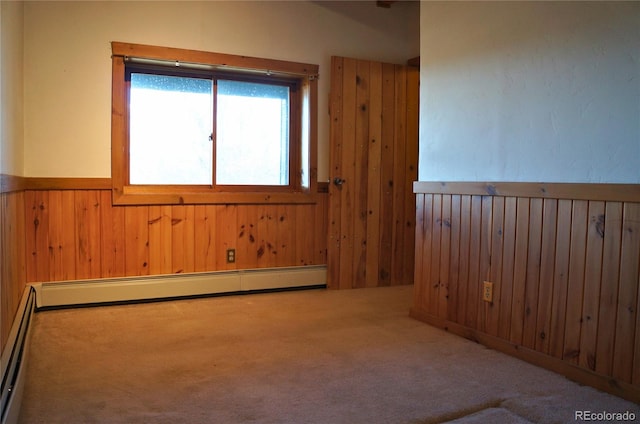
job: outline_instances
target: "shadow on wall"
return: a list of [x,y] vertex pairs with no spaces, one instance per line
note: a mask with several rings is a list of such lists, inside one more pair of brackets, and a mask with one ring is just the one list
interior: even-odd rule
[[[637,64],[640,54],[636,44],[640,33],[638,22],[640,2],[619,3],[585,2],[577,4],[572,2],[549,2],[542,5],[536,2],[499,2],[495,3],[477,2],[447,2],[443,4],[430,3],[422,27],[422,36],[437,40],[438,49],[432,49],[422,58],[423,64],[450,65],[454,62],[471,61],[474,56],[486,61],[488,55],[504,53],[525,55],[532,51],[536,52],[548,51],[550,45],[563,49],[570,53],[588,47],[593,55],[602,55],[614,45],[625,39],[635,48],[619,45],[620,51],[635,52],[634,60]],[[451,30],[451,22],[455,22],[455,28],[464,28],[465,32]],[[635,28],[635,34],[627,32],[629,28]],[[610,43],[609,38],[614,38],[616,43]],[[484,21],[481,17],[492,17]]]
[[404,34],[406,39],[415,40],[415,45],[410,46],[411,51],[419,52],[420,16],[420,1],[398,1],[393,3],[390,8],[377,7],[375,0],[363,1],[332,1],[312,0],[309,2],[317,5],[358,24],[369,27],[380,32],[385,32],[393,34]]

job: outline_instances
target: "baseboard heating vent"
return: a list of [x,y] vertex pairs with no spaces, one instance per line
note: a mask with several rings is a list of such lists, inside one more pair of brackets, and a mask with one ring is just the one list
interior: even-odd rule
[[2,380],[1,387],[1,424],[17,424],[24,387],[24,373],[28,356],[30,324],[35,305],[35,292],[32,287],[27,287],[24,291],[20,305],[10,332],[5,348],[2,353],[0,368]]
[[137,277],[38,283],[32,285],[36,291],[36,308],[46,308],[103,303],[127,302],[208,295],[227,293],[318,286],[326,285],[326,265],[272,268],[195,273]]

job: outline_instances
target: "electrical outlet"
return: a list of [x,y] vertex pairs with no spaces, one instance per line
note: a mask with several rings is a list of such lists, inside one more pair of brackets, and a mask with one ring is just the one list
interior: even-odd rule
[[484,281],[483,286],[482,299],[487,302],[492,302],[493,300],[493,284],[492,282]]
[[227,263],[235,263],[235,259],[236,257],[235,253],[235,249],[227,249],[226,254]]

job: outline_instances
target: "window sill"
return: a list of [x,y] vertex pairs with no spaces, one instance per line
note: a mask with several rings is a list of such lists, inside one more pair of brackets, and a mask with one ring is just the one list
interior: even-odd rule
[[312,204],[316,203],[316,190],[293,192],[250,192],[228,192],[192,191],[186,190],[178,192],[159,189],[155,190],[147,187],[139,187],[129,186],[122,189],[113,188],[113,205],[143,205],[166,204],[172,205],[185,204]]

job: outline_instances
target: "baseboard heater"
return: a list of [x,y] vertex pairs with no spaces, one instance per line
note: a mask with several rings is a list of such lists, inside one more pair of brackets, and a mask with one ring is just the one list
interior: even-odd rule
[[113,303],[199,296],[227,293],[326,286],[326,265],[288,267],[178,274],[105,279],[52,282],[31,284],[36,292],[36,308],[45,308],[104,303]]
[[24,292],[5,346],[0,362],[1,390],[0,407],[2,424],[17,424],[24,386],[24,376],[28,355],[30,324],[35,304],[35,292],[32,287],[27,287]]

